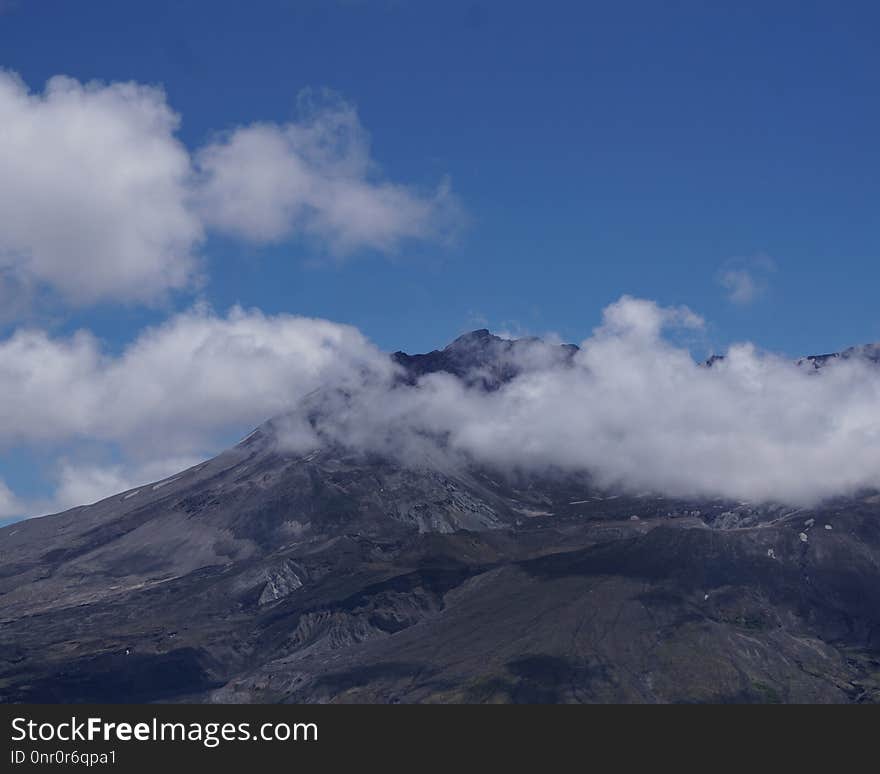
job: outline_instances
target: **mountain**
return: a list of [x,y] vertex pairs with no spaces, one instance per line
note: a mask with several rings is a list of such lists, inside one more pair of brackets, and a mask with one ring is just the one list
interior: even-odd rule
[[834,353],[808,356],[798,361],[799,366],[809,364],[818,369],[832,362],[840,360],[850,360],[859,359],[867,361],[874,364],[880,364],[880,343],[875,343],[864,345],[848,348],[838,353]]
[[[876,365],[880,364],[880,342],[846,348],[840,352],[817,355],[808,355],[795,361],[797,365],[803,367],[810,366],[817,370],[837,361],[861,360]],[[710,367],[715,363],[725,360],[725,355],[712,354],[702,365]]]
[[[0,528],[0,700],[7,702],[199,701],[266,702],[874,702],[880,700],[880,497],[875,493],[826,503],[812,510],[711,500],[689,501],[600,489],[585,475],[518,476],[430,454],[408,464],[331,443],[306,454],[288,450],[281,441],[289,416],[268,421],[231,450],[172,477],[63,513]],[[510,341],[478,330],[424,356],[395,353],[405,384],[439,370],[487,390],[494,390],[525,366],[570,360],[577,348],[526,340]],[[312,395],[291,413],[306,417],[327,407],[326,395]]]
[[531,356],[544,364],[548,361],[569,362],[579,347],[569,344],[548,347],[538,338],[506,339],[493,335],[485,328],[462,335],[442,350],[436,350],[430,353],[413,355],[398,351],[392,355],[392,360],[405,369],[405,381],[411,384],[424,375],[441,371],[452,374],[470,385],[477,385],[489,390],[497,389],[500,385],[518,375]]

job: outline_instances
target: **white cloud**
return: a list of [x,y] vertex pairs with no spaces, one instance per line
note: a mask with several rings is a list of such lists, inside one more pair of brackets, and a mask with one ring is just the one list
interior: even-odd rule
[[124,491],[138,484],[128,477],[121,465],[100,466],[96,465],[74,466],[63,460],[59,473],[59,483],[55,495],[56,507],[50,507],[50,510],[63,510],[70,507],[90,504],[110,495]]
[[190,157],[174,136],[179,121],[159,89],[131,83],[83,83],[61,76],[50,79],[42,93],[31,93],[15,75],[0,71],[0,274],[20,286],[50,286],[73,304],[88,304],[108,298],[117,301],[152,301],[167,291],[187,286],[196,268],[192,250],[202,237],[202,225],[189,206]]
[[203,461],[208,455],[193,456],[170,456],[140,461],[129,459],[116,463],[103,463],[70,460],[67,456],[57,459],[53,476],[54,490],[48,495],[27,499],[18,496],[0,479],[0,521],[63,511],[74,507],[91,504],[110,496],[170,477]]
[[35,508],[31,505],[33,511],[61,511],[75,506],[94,503],[106,497],[166,478],[195,465],[204,460],[202,456],[186,457],[172,456],[139,464],[82,464],[65,459],[61,460],[58,473],[58,485],[51,502],[41,504]]
[[0,479],[0,520],[21,515],[27,512],[25,507],[8,487],[2,479]]
[[[529,370],[495,393],[473,390],[445,374],[424,376],[417,388],[380,389],[373,385],[350,398],[331,395],[318,428],[322,437],[412,460],[434,452],[426,447],[425,437],[442,438],[450,451],[505,470],[544,471],[589,471],[599,484],[664,494],[803,503],[880,484],[880,368],[856,359],[838,362],[817,373],[744,344],[731,347],[726,358],[710,368],[696,365],[688,352],[664,339],[662,330],[672,324],[700,325],[699,317],[683,309],[667,310],[647,301],[625,298],[606,309],[603,325],[583,343],[570,368],[561,365]],[[299,446],[315,442],[299,430]]]
[[[389,360],[353,328],[324,321],[234,309],[224,317],[197,308],[145,332],[118,356],[109,356],[91,334],[56,340],[41,332],[18,332],[0,344],[0,444],[104,444],[122,449],[123,459],[107,466],[61,460],[56,504],[82,503],[168,474],[217,449],[223,434],[256,424],[301,402],[319,417],[312,427],[303,408],[288,414],[286,445],[301,451],[329,441],[394,456],[407,464],[430,459],[451,465],[473,460],[506,471],[588,471],[600,485],[677,496],[700,496],[802,504],[880,484],[880,368],[856,357],[834,361],[818,372],[742,343],[734,346],[710,368],[696,364],[688,351],[665,336],[670,327],[700,328],[702,319],[686,308],[665,309],[650,301],[625,297],[606,309],[603,322],[568,364],[559,351],[534,341],[515,356],[523,372],[493,393],[470,387],[447,373],[428,374],[414,386],[401,385]],[[0,488],[0,513],[14,511],[15,497]]]
[[731,303],[744,306],[753,303],[766,292],[769,286],[770,275],[776,270],[776,263],[768,256],[760,254],[748,258],[734,259],[718,272],[716,279],[719,285],[727,291],[728,299]]
[[459,207],[445,182],[429,195],[381,178],[370,154],[369,139],[353,107],[338,99],[305,100],[301,121],[284,124],[255,123],[223,134],[193,154],[176,138],[180,117],[168,106],[163,90],[135,83],[83,83],[60,75],[49,80],[42,92],[34,93],[14,74],[0,70],[0,297],[34,295],[48,287],[74,306],[102,302],[155,302],[170,291],[190,288],[198,273],[198,248],[208,228],[258,244],[303,237],[320,249],[343,255],[362,248],[391,252],[407,239],[444,238],[457,220]]
[[362,369],[388,369],[386,359],[353,328],[324,321],[283,315],[273,317],[237,308],[219,317],[203,307],[176,315],[159,327],[146,330],[117,357],[107,355],[96,338],[84,331],[67,338],[53,338],[42,331],[18,331],[0,343],[0,444],[93,440],[113,442],[144,450],[163,449],[165,454],[186,454],[204,448],[220,432],[260,421],[290,406],[297,398],[326,383],[343,385],[360,379]]
[[[390,361],[353,328],[326,321],[285,315],[271,316],[234,307],[225,317],[199,306],[144,332],[118,356],[108,355],[93,334],[83,331],[66,338],[54,338],[40,330],[19,330],[0,343],[0,446],[64,450],[57,464],[57,490],[51,498],[25,502],[0,485],[0,516],[55,511],[97,499],[171,474],[217,452],[223,439],[289,408],[308,393],[324,385],[361,385],[368,373],[384,379],[391,370]],[[85,462],[96,445],[117,461]]]
[[209,226],[256,243],[272,243],[300,234],[341,255],[362,247],[391,252],[404,240],[442,235],[455,220],[457,207],[446,183],[427,196],[408,187],[382,180],[370,155],[369,138],[352,106],[337,99],[326,100],[318,104],[305,99],[301,121],[283,124],[257,123],[235,129],[199,151],[198,156],[200,212]]
[[736,304],[746,305],[752,302],[759,294],[759,288],[755,279],[747,269],[730,269],[721,272],[719,276],[719,282],[728,292],[729,300]]

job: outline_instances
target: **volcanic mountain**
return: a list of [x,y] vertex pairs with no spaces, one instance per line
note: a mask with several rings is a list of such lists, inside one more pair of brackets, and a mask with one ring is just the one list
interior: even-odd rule
[[[281,442],[289,416],[262,425],[234,448],[172,477],[63,513],[0,528],[0,700],[7,702],[197,701],[202,702],[869,702],[880,700],[880,496],[874,493],[830,501],[811,509],[631,494],[600,488],[586,475],[508,473],[439,455],[401,461],[329,442],[303,455]],[[394,353],[404,385],[440,371],[490,392],[517,375],[534,340],[509,341],[476,330],[425,356]],[[292,412],[310,419],[335,403],[313,394]],[[542,348],[561,364],[573,356],[575,346]]]

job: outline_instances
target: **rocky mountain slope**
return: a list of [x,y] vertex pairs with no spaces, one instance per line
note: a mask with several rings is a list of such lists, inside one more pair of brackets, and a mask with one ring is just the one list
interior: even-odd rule
[[[332,444],[303,455],[278,444],[283,418],[268,422],[235,447],[174,477],[67,512],[0,528],[0,700],[7,702],[152,701],[317,702],[690,702],[713,701],[870,702],[880,700],[880,496],[872,492],[809,509],[718,501],[686,501],[598,489],[587,476],[517,476],[428,456],[409,465]],[[514,375],[532,341],[507,342],[480,330],[428,355],[394,354],[408,381],[441,369],[490,391]],[[565,346],[548,350],[563,362],[575,349]]]

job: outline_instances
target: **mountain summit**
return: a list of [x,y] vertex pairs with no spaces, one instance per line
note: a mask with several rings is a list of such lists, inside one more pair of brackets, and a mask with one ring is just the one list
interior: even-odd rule
[[399,351],[392,354],[392,360],[405,369],[407,383],[413,383],[426,374],[442,371],[458,377],[469,384],[477,384],[487,389],[496,389],[502,384],[519,374],[529,354],[541,352],[548,360],[568,361],[577,350],[575,345],[547,345],[539,338],[508,339],[493,335],[488,329],[479,329],[461,335],[443,349],[424,354],[412,355]]

